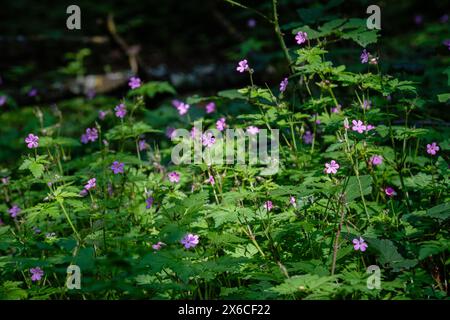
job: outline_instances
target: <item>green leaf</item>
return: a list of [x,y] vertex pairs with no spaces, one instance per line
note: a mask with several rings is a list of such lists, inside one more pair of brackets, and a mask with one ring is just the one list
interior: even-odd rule
[[152,98],[157,94],[163,93],[167,93],[175,95],[176,91],[173,86],[167,82],[151,81],[153,82],[149,82],[142,85],[138,88],[131,90],[128,92],[128,96],[144,95],[150,98]]

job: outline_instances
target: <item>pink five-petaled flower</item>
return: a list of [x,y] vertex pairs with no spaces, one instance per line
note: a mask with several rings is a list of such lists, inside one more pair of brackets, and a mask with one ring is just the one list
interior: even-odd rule
[[360,56],[361,62],[361,63],[366,64],[364,63],[368,63],[370,55],[370,53],[365,50],[367,49],[364,49],[361,54]]
[[362,108],[365,110],[367,110],[371,108],[371,106],[372,102],[369,100],[365,100],[364,99]]
[[119,118],[123,119],[125,116],[127,112],[125,104],[121,103],[122,104],[117,105],[114,110],[115,110],[115,115]]
[[431,155],[436,155],[436,154],[440,149],[440,148],[436,143],[436,142],[431,143],[433,144],[427,144],[427,153]]
[[450,39],[447,39],[443,41],[443,45],[444,45],[448,47],[448,50],[450,50]]
[[159,250],[163,247],[161,246],[165,246],[165,243],[164,243],[160,241],[158,242],[157,243],[152,245],[152,247],[153,249],[158,251]]
[[359,250],[363,252],[367,249],[368,246],[364,239],[361,237],[359,237],[359,239],[356,238],[352,241],[354,245],[354,250],[358,251]]
[[0,95],[0,106],[2,106],[6,103],[7,99],[7,97],[2,95],[1,97]]
[[138,144],[139,150],[140,151],[141,151],[145,150],[149,148],[149,146],[146,142],[145,140],[140,140]]
[[87,128],[86,131],[86,133],[82,135],[81,140],[81,142],[85,144],[89,142],[89,141],[94,142],[98,139],[98,132],[96,128]]
[[91,178],[93,179],[88,180],[88,182],[85,186],[85,189],[88,190],[89,190],[96,187],[96,178]]
[[209,114],[214,112],[216,108],[216,106],[214,102],[210,102],[206,105],[205,110],[206,108],[206,113]]
[[123,173],[124,173],[124,163],[119,162],[115,160],[111,166],[111,170],[112,170],[114,174]]
[[269,200],[265,202],[264,207],[267,211],[271,211],[273,209],[273,205],[272,201]]
[[131,77],[128,84],[131,89],[135,89],[140,87],[141,85],[141,79],[138,77]]
[[363,133],[366,129],[367,128],[363,123],[361,120],[352,120],[352,124],[353,124],[352,130],[357,132],[359,133]]
[[341,104],[336,105],[338,106],[332,108],[331,111],[333,113],[338,113],[340,112],[342,108]]
[[375,166],[381,165],[383,161],[383,157],[380,155],[373,155],[370,159],[370,163]]
[[107,112],[103,111],[104,110],[99,110],[98,115],[98,116],[100,120],[104,120],[106,116]]
[[260,129],[257,127],[253,126],[249,126],[246,131],[248,134],[253,136],[259,133]]
[[217,130],[222,131],[226,128],[226,121],[224,117],[220,118],[216,123],[216,126]]
[[180,174],[175,171],[174,172],[170,172],[168,175],[169,181],[173,183],[178,183],[180,180]]
[[336,174],[340,166],[339,165],[335,160],[331,160],[331,162],[325,164],[325,172],[328,174]]
[[307,33],[305,32],[300,31],[296,34],[295,38],[296,42],[300,45],[306,42],[308,38]]
[[150,198],[149,196],[146,200],[146,209],[150,209],[152,207],[154,200],[154,198],[150,196]]
[[245,58],[244,60],[239,61],[238,66],[236,69],[238,72],[242,73],[250,69],[249,68],[248,62]]
[[215,180],[213,176],[211,175],[210,175],[208,180],[211,185],[214,185],[215,184]]
[[208,147],[208,148],[212,146],[216,141],[215,137],[214,136],[211,132],[208,132],[202,135],[202,145]]
[[292,206],[295,207],[296,207],[297,203],[296,205],[296,198],[293,196],[291,196],[289,201]]
[[180,116],[181,116],[187,113],[190,107],[190,105],[182,102],[179,102],[179,103],[176,107]]
[[34,283],[34,281],[40,281],[44,274],[44,272],[40,267],[30,268],[30,273],[32,274],[31,279]]
[[27,144],[27,146],[29,149],[36,148],[38,147],[39,137],[34,135],[30,133],[25,139],[25,141]]
[[37,96],[38,92],[38,90],[34,88],[33,88],[28,92],[28,96],[30,97],[34,97]]
[[302,138],[304,143],[307,144],[311,144],[313,140],[313,135],[310,130],[306,131]]
[[281,82],[280,85],[280,92],[284,92],[287,88],[288,84],[288,78],[284,78]]
[[375,126],[374,126],[370,124],[369,123],[366,127],[366,132],[368,132],[375,129]]
[[199,236],[197,235],[191,234],[187,234],[180,242],[183,244],[186,249],[197,246],[197,245],[199,242]]
[[384,189],[385,193],[388,197],[392,197],[396,195],[397,194],[395,190],[391,187],[388,187]]
[[21,209],[21,208],[16,205],[13,206],[13,207],[8,210],[8,211],[12,218],[15,218],[19,213],[20,215]]
[[172,127],[167,127],[166,132],[166,136],[171,139],[173,139],[175,136],[176,129]]

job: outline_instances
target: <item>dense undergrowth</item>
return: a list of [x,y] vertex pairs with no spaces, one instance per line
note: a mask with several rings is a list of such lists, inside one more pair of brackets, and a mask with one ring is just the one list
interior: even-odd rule
[[[57,106],[36,105],[2,113],[2,139],[21,151],[21,160],[2,167],[0,245],[0,299],[395,299],[439,299],[448,297],[449,256],[449,128],[439,123],[423,124],[430,104],[444,105],[449,96],[444,94],[429,101],[417,95],[418,83],[382,74],[383,54],[376,51],[377,30],[367,30],[363,19],[334,19],[318,27],[296,26],[284,38],[293,37],[297,45],[283,49],[284,39],[280,36],[281,52],[291,72],[278,85],[259,83],[250,58],[236,62],[236,77],[248,77],[247,87],[221,91],[213,96],[178,97],[174,88],[166,82],[130,80],[130,89],[122,100],[100,95],[92,99],[81,97],[59,102]],[[248,142],[263,129],[279,129],[279,162],[272,158],[270,164],[175,164],[170,161],[173,147],[182,141],[173,134],[173,129],[184,128],[190,131],[200,119],[204,129],[242,128]],[[329,60],[329,53],[337,42],[361,48],[361,55],[346,57],[365,72],[358,72]],[[78,265],[81,271],[81,289],[70,290],[65,286],[68,265]],[[183,144],[199,139],[204,150],[220,145],[218,137],[200,133],[184,139]],[[377,265],[382,273],[379,288],[369,288],[367,267]],[[153,105],[155,95],[168,97],[158,108]]]

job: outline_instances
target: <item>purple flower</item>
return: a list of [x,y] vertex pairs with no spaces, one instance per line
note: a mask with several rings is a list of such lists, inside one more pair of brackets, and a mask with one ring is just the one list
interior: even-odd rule
[[97,140],[98,138],[98,132],[96,128],[88,128],[87,127],[86,132],[81,138],[82,143],[86,143],[90,141],[93,142]]
[[25,140],[25,141],[27,144],[27,146],[29,149],[36,148],[38,147],[39,137],[32,134],[29,134]]
[[199,242],[199,236],[197,235],[191,234],[187,234],[180,242],[183,244],[186,249],[192,248],[196,246]]
[[161,246],[165,246],[165,243],[158,241],[160,242],[156,242],[158,243],[152,245],[152,247],[153,249],[158,251],[159,250],[163,247]]
[[212,146],[216,141],[216,140],[212,133],[211,132],[207,132],[207,133],[202,135],[202,145],[208,147],[208,148]]
[[313,135],[310,131],[306,131],[304,135],[303,136],[303,142],[306,144],[311,144],[313,140]]
[[450,50],[450,39],[447,39],[443,41],[443,44],[448,47],[448,50]]
[[166,130],[166,136],[171,139],[173,139],[175,136],[175,131],[176,129],[172,127],[168,127]]
[[3,95],[1,96],[0,97],[0,106],[2,106],[6,103],[7,99],[7,97]]
[[383,157],[380,155],[373,155],[370,159],[370,163],[375,166],[381,165],[383,161]]
[[154,198],[150,196],[150,198],[149,196],[146,200],[146,209],[150,209],[152,207],[154,200]]
[[35,97],[38,93],[37,89],[33,88],[28,92],[28,96],[31,97]]
[[5,185],[8,185],[10,181],[10,178],[8,177],[3,177],[5,178],[1,178],[1,182]]
[[98,114],[98,116],[100,120],[104,120],[107,113],[107,112],[100,110]]
[[296,205],[296,198],[292,196],[291,196],[289,201],[292,206],[295,207],[296,207],[297,203]]
[[123,119],[125,116],[127,112],[126,107],[122,102],[121,104],[117,105],[114,110],[115,110],[115,115],[119,118]]
[[86,134],[82,134],[81,138],[80,139],[83,144],[87,144],[89,142],[88,138]]
[[300,45],[306,42],[308,38],[307,33],[305,32],[300,31],[296,34],[295,38],[296,42]]
[[180,174],[175,171],[170,173],[169,172],[168,177],[170,182],[174,183],[178,183],[180,180]]
[[206,105],[205,109],[206,107],[206,113],[209,114],[214,112],[216,108],[216,106],[214,102],[210,102]]
[[375,126],[374,126],[370,124],[369,123],[366,127],[366,132],[368,132],[375,129]]
[[433,144],[427,144],[427,153],[431,155],[436,155],[436,154],[440,149],[440,148],[436,143],[436,142],[431,143]]
[[365,50],[367,49],[364,49],[361,54],[360,56],[361,62],[361,63],[366,64],[364,63],[368,63],[370,55],[370,53]]
[[119,163],[118,161],[114,161],[112,165],[111,166],[111,170],[115,173],[113,174],[124,173],[124,163]]
[[253,126],[249,126],[246,131],[247,133],[248,134],[253,136],[259,133],[260,131],[261,130],[257,127]]
[[172,105],[176,108],[178,107],[178,105],[182,102],[179,100],[175,99],[171,101]]
[[178,111],[181,116],[187,113],[190,107],[190,105],[182,102],[180,102],[177,107],[176,107]]
[[421,15],[415,15],[414,17],[414,21],[416,25],[419,25],[423,23],[423,16]]
[[140,87],[141,85],[141,79],[137,77],[131,77],[128,84],[131,89],[135,89]]
[[91,88],[92,89],[88,89],[86,93],[86,95],[87,99],[91,100],[96,96],[96,92],[95,90]]
[[33,282],[41,280],[44,274],[44,271],[39,267],[34,267],[36,268],[32,268],[29,270],[31,274],[32,274],[31,279]]
[[256,25],[256,20],[252,18],[250,18],[249,20],[248,18],[247,25],[249,28],[254,28]]
[[222,131],[224,130],[226,126],[226,122],[225,118],[221,117],[223,118],[221,118],[216,122],[216,126],[217,130]]
[[8,211],[12,218],[14,218],[18,215],[20,214],[21,210],[21,208],[16,205],[13,206],[13,207],[8,210]]
[[87,196],[88,195],[88,191],[85,189],[84,189],[80,191],[79,195],[83,197]]
[[93,179],[88,180],[88,182],[85,186],[85,189],[88,190],[89,190],[96,187],[96,178],[91,178]]
[[246,59],[243,60],[238,63],[238,67],[235,69],[238,71],[241,73],[242,73],[248,70],[249,68],[248,63]]
[[447,23],[449,19],[449,18],[448,14],[444,14],[444,15],[439,18],[441,19],[439,19],[441,23]]
[[359,237],[359,239],[356,238],[352,241],[354,245],[354,250],[358,251],[359,250],[363,252],[367,249],[368,246],[364,239],[361,237]]
[[269,200],[265,202],[264,207],[267,211],[271,211],[273,209],[273,205],[272,201]]
[[359,133],[363,133],[366,129],[366,127],[361,120],[352,120],[352,124],[353,124],[352,130],[355,131]]
[[343,122],[343,125],[346,130],[350,128],[348,118],[345,118]]
[[367,110],[371,108],[371,101],[369,100],[365,100],[364,99],[362,108],[365,110]]
[[149,146],[146,142],[145,140],[140,140],[138,144],[139,150],[140,151],[141,151],[145,150],[149,148]]
[[332,108],[331,111],[333,113],[337,113],[341,112],[342,107],[339,103],[337,106]]
[[285,78],[281,81],[280,86],[280,92],[284,92],[287,88],[288,82],[288,78]]
[[211,185],[214,185],[215,184],[215,180],[213,176],[211,175],[210,175],[208,180]]
[[335,160],[331,160],[331,162],[325,164],[325,172],[328,174],[336,174],[340,166],[339,165]]
[[385,193],[388,197],[392,197],[396,195],[397,194],[395,190],[391,187],[388,187],[384,189]]

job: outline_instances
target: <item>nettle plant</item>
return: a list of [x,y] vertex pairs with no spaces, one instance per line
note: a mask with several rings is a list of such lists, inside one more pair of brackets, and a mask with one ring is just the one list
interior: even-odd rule
[[[28,152],[19,168],[2,180],[3,214],[0,229],[1,298],[75,298],[240,299],[346,299],[443,298],[447,295],[449,231],[448,131],[416,127],[415,120],[425,102],[417,96],[415,84],[381,74],[382,55],[372,53],[378,31],[365,29],[365,20],[341,19],[330,21],[317,28],[301,26],[291,31],[297,47],[287,48],[279,26],[275,1],[273,25],[290,72],[275,88],[257,84],[258,75],[252,68],[252,61],[243,57],[236,67],[237,76],[249,76],[249,86],[222,91],[212,97],[193,96],[153,111],[146,110],[146,100],[160,93],[175,94],[175,90],[166,82],[142,82],[137,76],[130,79],[128,95],[112,109],[109,100],[93,100],[92,105],[98,113],[86,109],[79,132],[81,139],[64,136],[67,121],[58,109],[53,110],[55,123],[45,127],[45,114],[36,107],[36,114],[41,126],[39,132],[23,134]],[[275,172],[263,172],[267,167],[247,163],[219,164],[194,163],[174,165],[170,160],[173,147],[179,142],[173,134],[175,127],[191,130],[200,119],[206,128],[223,131],[227,128],[239,128],[247,133],[247,140],[263,129],[279,129],[279,169]],[[335,66],[327,57],[334,44],[343,41],[361,46],[361,55],[352,58],[368,67],[364,73],[352,73],[343,65]],[[69,290],[66,286],[66,270],[69,265],[78,265],[81,271],[81,289]],[[193,132],[192,139],[201,139],[203,149],[211,148],[217,142],[213,135]],[[374,265],[380,269],[380,286],[369,286],[368,267]],[[235,106],[248,111],[235,117],[228,111]]]

